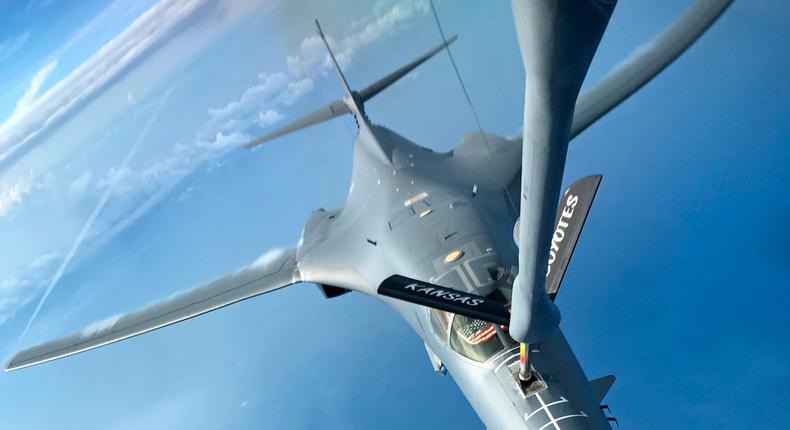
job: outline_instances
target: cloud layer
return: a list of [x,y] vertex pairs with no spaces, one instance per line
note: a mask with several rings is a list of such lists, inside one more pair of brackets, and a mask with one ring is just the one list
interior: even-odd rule
[[4,216],[10,212],[13,207],[20,203],[21,203],[23,196],[29,192],[32,186],[32,177],[29,179],[24,179],[11,185],[4,183],[0,183],[0,217]]
[[35,74],[23,96],[19,99],[12,115],[23,115],[29,112],[31,104],[35,101],[41,88],[49,74],[54,70],[59,61],[55,60],[49,63],[41,69]]
[[[263,129],[274,124],[285,117],[280,111],[292,105],[313,91],[316,78],[327,74],[332,67],[328,54],[319,36],[311,35],[301,41],[297,52],[286,57],[287,70],[272,73],[260,72],[258,83],[250,87],[237,99],[220,108],[209,109],[211,121],[204,126],[204,131],[201,137],[207,137],[215,133],[249,133],[253,125]],[[400,1],[378,13],[363,20],[367,24],[359,25],[341,38],[326,37],[341,67],[349,67],[357,51],[378,41],[381,37],[393,33],[408,20],[418,14],[426,14],[429,10],[427,1]]]
[[29,263],[17,268],[15,275],[0,282],[0,326],[15,315],[17,311],[35,299],[46,287],[58,263],[58,256],[53,253],[44,253]]
[[86,61],[39,97],[38,92],[47,76],[57,64],[57,60],[50,62],[35,74],[27,91],[17,105],[17,109],[0,127],[0,163],[21,152],[28,150],[38,136],[67,116],[133,66],[154,48],[182,29],[188,20],[209,3],[208,0],[162,0],[138,18],[132,24],[104,46]]
[[31,31],[28,31],[6,40],[0,43],[0,63],[2,63],[14,56],[18,51],[24,47],[27,43],[31,34]]
[[[144,215],[167,195],[180,182],[199,167],[215,163],[231,150],[251,140],[252,136],[282,120],[290,107],[314,91],[317,79],[327,74],[330,67],[327,53],[317,37],[309,36],[302,40],[297,50],[286,58],[287,70],[259,72],[255,83],[242,92],[239,97],[219,107],[208,109],[206,122],[196,130],[194,139],[187,142],[176,142],[167,154],[155,162],[139,168],[132,168],[126,164],[101,172],[86,170],[60,182],[64,192],[73,200],[87,199],[92,201],[112,190],[101,215],[97,217],[85,239],[87,248],[79,252],[90,254]],[[183,23],[207,2],[199,0],[186,1],[165,0],[152,8],[76,70],[41,96],[36,97],[41,84],[30,82],[30,101],[22,104],[24,109],[0,126],[0,161],[18,149],[11,136],[22,136],[28,142],[77,105],[67,97],[87,99],[124,69],[133,67],[135,59],[174,32],[179,23]],[[425,2],[400,1],[363,19],[345,35],[329,40],[343,67],[348,67],[359,50],[396,31],[411,17],[428,12]],[[18,271],[9,287],[0,290],[0,318],[0,324],[31,300],[28,295],[39,296],[52,276],[45,276],[24,266]],[[8,201],[18,204],[26,189],[22,185],[6,192]],[[19,288],[11,285],[38,285],[25,292],[24,300],[20,299]],[[58,266],[54,264],[38,269],[51,275]],[[38,75],[43,82],[49,72],[43,69]],[[57,108],[58,100],[67,104]],[[102,68],[102,73],[94,73],[97,67]],[[145,106],[135,100],[133,105]]]
[[[319,38],[311,35],[301,41],[297,52],[287,56],[287,71],[263,71],[257,74],[257,82],[249,87],[237,98],[222,106],[208,109],[208,120],[199,128],[192,142],[176,142],[169,153],[156,162],[140,169],[112,168],[104,176],[95,178],[92,187],[97,193],[112,185],[115,189],[115,196],[108,206],[109,214],[94,227],[94,235],[104,235],[101,244],[130,225],[164,197],[182,180],[200,166],[215,162],[230,151],[248,142],[263,129],[275,125],[286,116],[282,112],[312,92],[317,78],[326,74],[331,67],[328,55]],[[331,45],[346,66],[350,65],[356,52],[395,31],[416,14],[426,14],[429,10],[426,2],[401,1],[364,20],[369,24],[362,25],[339,38],[330,40]],[[89,172],[75,178],[71,185],[73,189],[83,189]]]

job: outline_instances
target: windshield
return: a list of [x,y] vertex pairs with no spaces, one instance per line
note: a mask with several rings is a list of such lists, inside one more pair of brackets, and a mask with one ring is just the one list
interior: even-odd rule
[[430,319],[433,331],[439,340],[444,344],[446,343],[451,321],[453,314],[443,311],[435,309],[431,309],[430,314]]
[[[489,322],[461,315],[456,315],[453,321],[452,328],[450,335],[450,345],[452,349],[468,358],[482,363],[506,346],[514,345],[516,343],[506,332],[506,330],[499,330],[499,335],[494,324]],[[504,340],[504,344],[500,337]]]

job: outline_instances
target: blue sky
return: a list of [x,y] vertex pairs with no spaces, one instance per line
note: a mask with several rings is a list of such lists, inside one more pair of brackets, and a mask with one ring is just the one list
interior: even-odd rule
[[[0,227],[0,355],[5,359],[19,348],[67,334],[101,318],[131,310],[236,269],[272,248],[294,245],[310,210],[340,206],[348,189],[354,122],[346,117],[282,139],[251,153],[237,147],[267,128],[337,97],[342,92],[316,40],[312,20],[319,17],[353,85],[360,88],[440,42],[425,2],[397,1],[298,2],[205,0],[82,2],[0,0]],[[590,378],[614,372],[619,378],[606,400],[624,425],[633,428],[781,428],[787,421],[790,350],[787,339],[790,274],[790,200],[787,196],[790,166],[790,58],[787,54],[790,4],[766,0],[736,3],[695,46],[647,87],[577,138],[569,151],[566,180],[601,172],[605,178],[558,300],[566,334]],[[372,299],[353,294],[327,302],[312,285],[299,285],[99,350],[0,377],[0,421],[10,428],[216,428],[483,427],[450,378],[435,376],[419,339],[396,314]],[[437,5],[447,32],[460,35],[453,50],[485,129],[504,135],[517,132],[522,114],[523,75],[507,2],[441,2]],[[367,105],[370,118],[433,150],[449,151],[475,125],[446,56],[439,56]],[[639,1],[619,4],[584,86],[590,86],[681,14],[690,1],[655,2]],[[21,344],[17,339],[92,211],[107,192],[108,199]]]

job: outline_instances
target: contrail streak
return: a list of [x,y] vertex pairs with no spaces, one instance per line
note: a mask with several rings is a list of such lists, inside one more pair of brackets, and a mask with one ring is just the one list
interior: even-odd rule
[[[22,341],[42,307],[66,269],[82,243],[93,224],[113,192],[115,186],[115,182],[110,182],[108,186],[72,244],[66,256],[58,268],[51,280],[45,292],[38,303],[36,308],[19,338],[18,343]],[[125,169],[128,165],[147,135],[169,97],[173,87],[167,89],[155,110],[124,158],[122,162],[119,170]]]

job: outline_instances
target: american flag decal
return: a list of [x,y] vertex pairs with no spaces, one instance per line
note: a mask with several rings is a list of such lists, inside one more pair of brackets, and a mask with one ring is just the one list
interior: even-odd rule
[[496,331],[495,327],[492,323],[477,319],[473,319],[467,324],[457,329],[457,333],[468,343],[474,345],[485,343],[496,335]]

